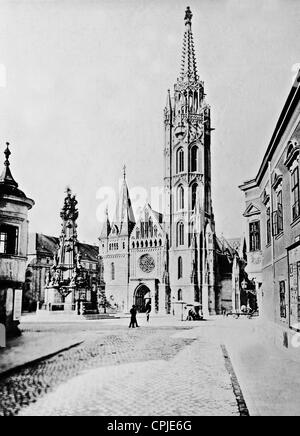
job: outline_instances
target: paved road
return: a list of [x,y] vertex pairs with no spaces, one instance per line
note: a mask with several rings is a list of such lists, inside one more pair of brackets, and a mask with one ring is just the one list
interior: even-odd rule
[[[87,341],[81,345],[19,372],[0,382],[0,415],[140,415],[239,415],[236,399],[232,388],[230,376],[225,367],[223,354],[219,344],[204,338],[198,323],[188,326],[143,326],[139,329],[130,330],[123,326],[104,323],[101,328],[94,323]],[[59,329],[59,326],[34,326],[26,325],[27,333],[31,329],[39,330],[40,334],[51,329]],[[81,330],[81,326],[71,328]]]

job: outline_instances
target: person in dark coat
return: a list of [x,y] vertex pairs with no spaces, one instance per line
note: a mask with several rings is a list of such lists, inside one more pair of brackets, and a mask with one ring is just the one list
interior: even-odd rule
[[136,319],[137,312],[136,307],[137,306],[133,305],[130,311],[131,316],[130,325],[129,323],[129,328],[130,328],[133,327],[131,328],[139,327],[137,323],[137,317]]
[[149,300],[146,305],[146,316],[147,322],[149,322],[151,310],[151,303]]

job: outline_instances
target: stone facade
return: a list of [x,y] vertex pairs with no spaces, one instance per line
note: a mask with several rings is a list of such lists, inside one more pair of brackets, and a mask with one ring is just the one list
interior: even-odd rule
[[29,199],[18,187],[10,172],[10,165],[9,160],[10,152],[7,143],[6,154],[5,168],[0,178],[0,324],[4,324],[8,335],[16,334],[19,330],[17,328],[21,311],[22,293],[25,280],[25,274],[27,258],[28,232],[28,211],[32,208],[34,204],[33,200]]
[[[38,233],[30,233],[29,238],[28,259],[26,269],[26,276],[23,300],[23,311],[36,311],[38,301],[41,308],[45,307],[47,301],[45,289],[48,277],[54,264],[54,260],[59,248],[59,238]],[[81,261],[82,265],[88,272],[91,285],[99,288],[101,275],[100,270],[101,266],[99,260],[99,247],[84,243],[78,242],[78,248],[81,255]]]
[[185,27],[181,71],[174,88],[173,96],[168,90],[167,103],[164,112],[164,215],[154,211],[148,203],[136,221],[133,212],[125,175],[115,216],[111,224],[107,212],[104,225],[100,236],[100,255],[103,260],[106,295],[115,300],[120,310],[128,311],[132,304],[136,304],[139,311],[145,311],[146,303],[151,300],[152,310],[156,313],[174,314],[180,316],[185,308],[191,306],[200,307],[205,316],[221,312],[223,306],[232,311],[233,306],[230,297],[236,287],[236,278],[232,278],[233,269],[238,281],[238,289],[240,284],[240,272],[239,267],[242,263],[238,252],[227,241],[225,245],[215,236],[215,225],[211,195],[211,137],[210,108],[205,99],[204,84],[199,78],[197,71],[193,37],[191,26],[192,13],[188,7],[185,16]]
[[247,238],[247,252],[248,261],[247,270],[250,278],[254,279],[257,287],[260,310],[265,320],[271,323],[273,332],[280,343],[291,347],[291,342],[300,321],[299,291],[300,281],[299,269],[300,261],[299,250],[300,232],[299,157],[300,135],[300,99],[299,72],[286,101],[265,154],[256,178],[246,182],[240,186],[245,195],[246,207],[244,214]]

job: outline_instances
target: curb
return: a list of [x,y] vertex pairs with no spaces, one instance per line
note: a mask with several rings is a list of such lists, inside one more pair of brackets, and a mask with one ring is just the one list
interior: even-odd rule
[[240,415],[241,416],[250,416],[250,414],[247,406],[240,386],[235,372],[232,363],[225,345],[221,345],[222,352],[225,360],[225,366],[230,376],[231,380],[231,382],[236,399]]
[[67,351],[80,345],[85,341],[83,340],[81,341],[63,348],[51,353],[26,362],[23,364],[18,365],[7,370],[0,372],[0,381],[1,381],[6,378],[21,370],[28,368],[43,361],[51,358],[63,352]]

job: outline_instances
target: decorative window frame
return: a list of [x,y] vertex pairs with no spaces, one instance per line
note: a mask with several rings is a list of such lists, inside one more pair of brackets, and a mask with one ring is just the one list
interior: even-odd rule
[[[261,251],[261,223],[259,219],[255,219],[249,222],[249,252],[254,252]],[[258,240],[258,244],[252,244],[252,239],[251,235],[256,233],[252,232],[254,231],[251,231],[251,226],[256,225],[254,224],[258,224],[257,228]]]
[[[290,184],[291,212],[291,216],[292,224],[298,221],[300,216],[300,193],[298,196],[298,200],[294,202],[292,194],[293,194],[292,187],[292,176],[296,168],[298,168],[298,192],[300,188],[299,183],[300,170],[299,172],[299,158],[300,148],[297,140],[291,140],[288,144],[288,150],[287,148],[286,158],[284,163],[290,173],[290,179],[291,183]],[[294,217],[294,210],[297,202],[298,213]]]
[[185,155],[184,150],[182,146],[180,146],[176,151],[176,174],[180,174],[184,172],[185,170]]
[[[278,237],[283,234],[283,207],[282,202],[283,204],[282,196],[283,176],[281,172],[277,169],[275,169],[273,178],[272,187],[273,190],[275,195],[276,201],[276,202],[273,208],[272,217],[272,233],[274,237]],[[280,192],[281,192],[281,205],[277,200]]]
[[178,274],[178,279],[182,279],[183,275],[183,260],[181,256],[179,256],[178,259],[178,266],[177,264],[178,272],[177,270]]
[[[194,142],[190,145],[189,150],[189,171],[192,173],[198,172],[199,170],[199,147],[197,143],[195,142]],[[193,150],[196,150],[196,159],[195,166],[194,168],[193,157]]]
[[291,173],[291,168],[295,162],[296,160],[298,163],[299,159],[299,156],[300,148],[297,140],[291,140],[288,142],[288,146],[286,156],[284,163],[284,164],[288,169]]

